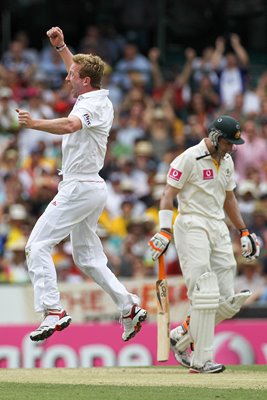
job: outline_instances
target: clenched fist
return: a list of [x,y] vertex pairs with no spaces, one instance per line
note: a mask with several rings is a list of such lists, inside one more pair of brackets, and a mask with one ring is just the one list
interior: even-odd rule
[[62,30],[58,27],[52,27],[47,31],[47,35],[49,38],[52,46],[55,47],[61,47],[63,44],[64,46],[64,35]]
[[27,128],[31,128],[32,127],[32,123],[33,121],[29,112],[24,110],[16,109],[16,111],[18,114],[18,121],[20,125]]

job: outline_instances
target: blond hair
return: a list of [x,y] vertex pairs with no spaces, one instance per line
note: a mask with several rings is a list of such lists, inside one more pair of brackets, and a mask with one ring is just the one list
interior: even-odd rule
[[91,79],[91,86],[95,88],[100,88],[101,85],[101,81],[104,73],[105,64],[104,62],[99,56],[91,54],[77,54],[73,56],[73,62],[81,66],[79,74],[81,78],[90,77]]

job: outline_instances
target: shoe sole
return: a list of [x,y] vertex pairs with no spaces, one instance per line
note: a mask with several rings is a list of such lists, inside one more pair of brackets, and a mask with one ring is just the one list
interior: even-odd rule
[[134,331],[130,333],[127,337],[128,338],[123,338],[123,341],[127,341],[131,339],[140,331],[142,327],[141,323],[145,321],[147,317],[147,312],[145,311],[144,310],[143,314],[138,317],[138,322],[137,320],[136,324],[134,328]]
[[35,335],[30,334],[30,339],[33,341],[42,341],[52,336],[55,331],[61,331],[69,326],[71,322],[71,317],[67,316],[66,316],[62,318],[63,321],[59,324],[58,324],[53,327],[48,328],[47,330],[43,330],[38,333]]
[[206,374],[217,373],[221,373],[226,369],[224,365],[221,366],[216,369],[211,370],[207,371],[199,370],[192,368],[189,369],[189,373],[197,374],[201,373],[199,374]]

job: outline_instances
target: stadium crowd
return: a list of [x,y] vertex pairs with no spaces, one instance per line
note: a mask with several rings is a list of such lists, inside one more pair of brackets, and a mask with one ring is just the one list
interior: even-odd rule
[[[261,257],[253,263],[246,263],[240,259],[239,234],[229,224],[238,264],[236,283],[237,290],[246,288],[253,291],[251,302],[267,302],[267,69],[257,76],[252,76],[250,58],[238,35],[232,33],[228,43],[224,37],[218,37],[214,43],[204,48],[200,56],[193,48],[185,48],[184,63],[162,68],[160,50],[155,47],[149,49],[146,55],[140,52],[137,44],[115,34],[103,35],[97,26],[89,26],[75,51],[99,54],[106,62],[106,66],[103,87],[109,89],[115,112],[114,123],[110,135],[105,164],[101,174],[107,183],[109,196],[105,209],[100,218],[98,232],[109,260],[109,266],[119,277],[133,277],[156,276],[157,268],[151,257],[147,242],[157,229],[158,219],[158,206],[171,160],[188,147],[197,143],[206,136],[209,124],[217,115],[228,114],[240,121],[245,142],[233,155],[236,167],[237,195],[242,213],[250,230],[258,235],[262,245]],[[40,51],[30,48],[26,32],[18,32],[0,59],[0,283],[24,284],[29,282],[25,261],[24,246],[35,222],[57,191],[60,178],[58,174],[61,164],[61,137],[42,132],[19,128],[16,111],[17,107],[28,109],[35,118],[51,118],[68,115],[74,101],[64,80],[66,72],[58,53],[47,43]],[[71,256],[69,238],[54,250],[53,257],[56,265],[59,281],[80,282],[86,279],[75,266]],[[170,246],[166,256],[167,275],[179,275],[181,271],[174,246]]]

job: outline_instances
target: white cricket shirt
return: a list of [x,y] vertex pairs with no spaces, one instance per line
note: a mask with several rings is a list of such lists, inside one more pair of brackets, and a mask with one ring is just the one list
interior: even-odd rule
[[82,129],[73,133],[64,135],[62,143],[62,172],[64,179],[83,179],[97,177],[99,172],[103,167],[106,151],[109,132],[112,126],[114,115],[113,105],[108,97],[109,90],[101,89],[80,95],[77,99],[75,104],[70,114],[78,117],[82,123]]
[[224,219],[225,216],[223,207],[226,195],[226,191],[232,191],[236,186],[234,179],[234,165],[231,156],[228,154],[222,159],[219,167],[216,166],[211,156],[206,157],[198,160],[196,158],[205,154],[210,153],[203,139],[200,143],[188,149],[172,161],[167,178],[167,183],[172,186],[180,190],[178,197],[178,206],[180,214],[195,214],[202,215],[209,218]]

